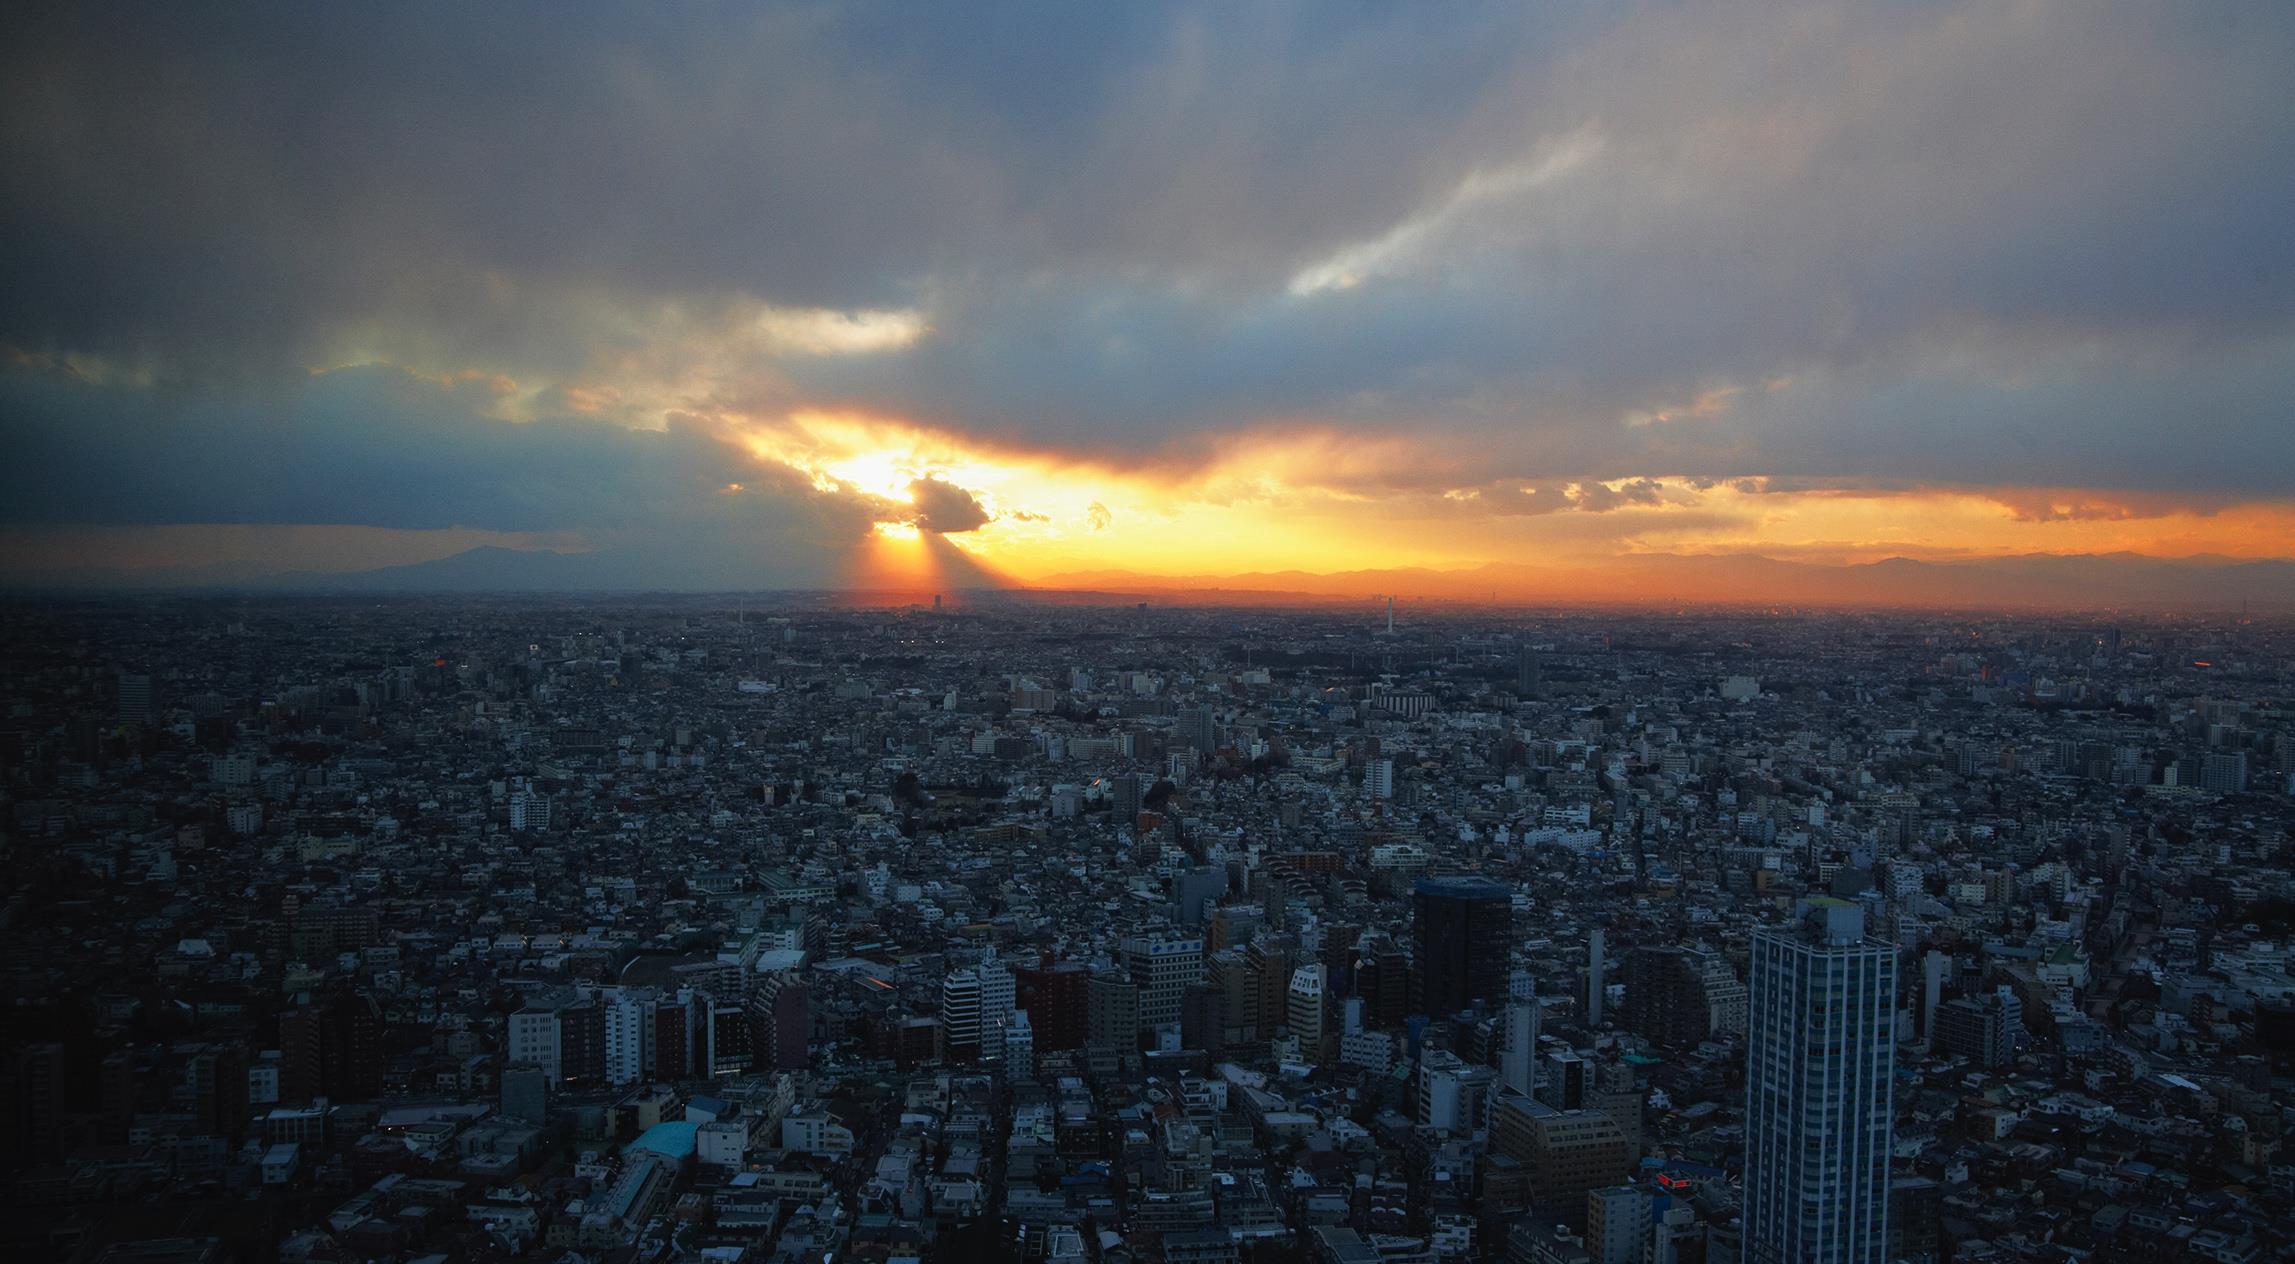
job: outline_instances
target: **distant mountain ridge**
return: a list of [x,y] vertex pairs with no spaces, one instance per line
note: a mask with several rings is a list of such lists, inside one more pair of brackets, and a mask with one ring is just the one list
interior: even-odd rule
[[[988,585],[971,576],[942,580],[955,590],[998,587],[1017,599],[1026,593],[1199,605],[1350,602],[1392,596],[1398,600],[1566,605],[1772,604],[1868,607],[2109,608],[2295,611],[2295,559],[2167,558],[2115,553],[1930,560],[1895,557],[1858,565],[1799,562],[1758,555],[1630,555],[1592,566],[1559,567],[1498,563],[1466,569],[1386,568],[1324,573],[1297,570],[1170,576],[1117,569],[1072,570],[1022,585]],[[669,568],[611,551],[577,553],[481,546],[432,561],[351,572],[255,572],[246,566],[7,574],[0,582],[17,589],[404,593],[693,592],[822,587],[818,584],[730,584],[703,567]]]

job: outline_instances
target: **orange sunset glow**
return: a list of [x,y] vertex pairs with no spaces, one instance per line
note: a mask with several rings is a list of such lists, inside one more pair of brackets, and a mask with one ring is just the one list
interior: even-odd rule
[[[2210,22],[2054,0],[2004,6],[1783,0],[1744,11],[1565,4],[1393,15],[1148,7],[991,28],[919,16],[895,32],[834,1],[802,21],[777,4],[675,16],[638,47],[582,23],[505,44],[500,28],[347,37],[314,12],[248,47],[197,30],[41,28],[18,40],[8,301],[0,304],[0,420],[21,459],[0,464],[0,581],[28,588],[298,587],[868,591],[883,599],[994,590],[1499,601],[2248,606],[2295,600],[2295,194],[2279,21]],[[288,49],[396,49],[407,60],[341,79]]]

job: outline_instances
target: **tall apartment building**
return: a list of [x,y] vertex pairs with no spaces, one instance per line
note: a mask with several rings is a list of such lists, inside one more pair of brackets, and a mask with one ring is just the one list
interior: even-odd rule
[[1641,1264],[1652,1228],[1653,1195],[1641,1186],[1626,1184],[1599,1188],[1588,1192],[1584,1244],[1593,1264]]
[[1001,1055],[1002,1032],[1015,1007],[1016,987],[1014,973],[992,958],[976,965],[951,972],[943,979],[941,1015],[949,1057],[959,1059],[976,1059],[988,1054]]
[[1027,1010],[1036,1050],[1044,1053],[1082,1048],[1086,1038],[1089,1012],[1089,969],[1081,963],[1048,961],[1035,965],[1014,968],[1016,1008]]
[[1897,959],[1892,945],[1866,940],[1862,907],[1840,900],[1805,901],[1799,925],[1756,932],[1752,943],[1747,1068],[1744,1245],[1749,1264],[1886,1264]]
[[1140,1026],[1139,990],[1128,976],[1109,972],[1096,972],[1090,978],[1087,987],[1087,1044],[1092,1048],[1115,1049],[1129,1052],[1137,1049]]
[[1203,941],[1199,938],[1176,938],[1153,936],[1137,936],[1124,941],[1125,960],[1138,995],[1138,1024],[1144,1030],[1179,1022],[1181,1000],[1189,984],[1199,981],[1203,974]]
[[1319,1064],[1323,1059],[1326,1027],[1324,967],[1319,963],[1298,966],[1292,973],[1287,994],[1287,1022],[1291,1035],[1299,1041],[1302,1060]]
[[1508,976],[1513,943],[1511,892],[1501,883],[1477,877],[1422,878],[1413,888],[1412,1012],[1442,1017],[1480,1006],[1496,1006],[1508,1000]]
[[1934,1018],[1937,1043],[1946,1053],[1965,1058],[1978,1067],[1997,1068],[2014,1062],[2022,1030],[2022,1003],[2012,988],[2001,986],[1988,995],[1955,999],[1938,1006]]
[[1627,954],[1624,967],[1626,994],[1622,1017],[1627,1028],[1664,1048],[1687,1048],[1720,1034],[1740,1034],[1744,1031],[1748,990],[1718,953],[1704,946],[1638,947]]

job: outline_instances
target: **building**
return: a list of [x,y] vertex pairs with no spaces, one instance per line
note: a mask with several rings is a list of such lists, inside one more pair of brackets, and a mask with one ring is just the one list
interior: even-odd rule
[[1090,970],[1080,963],[1052,961],[1014,968],[1015,1006],[1028,1012],[1037,1050],[1047,1052],[1073,1050],[1085,1045],[1089,1019]]
[[509,806],[509,826],[514,832],[546,831],[550,828],[552,816],[551,800],[546,796],[528,788],[522,787],[511,795]]
[[1576,1110],[1588,1106],[1593,1082],[1593,1064],[1576,1052],[1564,1049],[1549,1052],[1537,1077],[1536,1099],[1556,1110]]
[[1141,936],[1125,940],[1125,957],[1138,998],[1138,1025],[1143,1031],[1179,1022],[1181,1001],[1188,986],[1203,977],[1203,941],[1199,938],[1177,938]]
[[1718,953],[1704,946],[1644,947],[1631,949],[1624,960],[1625,999],[1621,1017],[1626,1028],[1669,1050],[1688,1048],[1719,1035],[1743,1033],[1748,990]]
[[1140,1025],[1139,990],[1129,977],[1108,972],[1093,974],[1088,981],[1087,1042],[1090,1047],[1131,1051],[1137,1050]]
[[1218,748],[1216,718],[1213,709],[1207,705],[1181,709],[1175,716],[1175,735],[1182,744],[1206,757],[1216,754]]
[[1395,781],[1393,760],[1388,758],[1369,760],[1366,765],[1364,783],[1366,791],[1371,798],[1378,800],[1391,800],[1394,796]]
[[153,709],[152,680],[150,674],[122,672],[117,677],[117,699],[118,717],[122,724],[142,725],[150,723]]
[[1613,1120],[1594,1110],[1558,1110],[1534,1100],[1507,1093],[1500,1095],[1492,1113],[1490,1149],[1519,1163],[1527,1174],[1534,1214],[1545,1220],[1582,1227],[1591,1191],[1619,1183],[1627,1174],[1632,1161],[1627,1142]]
[[509,1059],[514,1063],[533,1067],[540,1071],[547,1083],[557,1083],[563,1080],[561,1053],[561,1028],[558,1005],[531,1004],[507,1016],[506,1039]]
[[1319,963],[1298,966],[1292,973],[1287,996],[1287,1024],[1293,1037],[1298,1041],[1302,1059],[1312,1063],[1322,1063],[1326,1032],[1325,994],[1326,986],[1324,967]]
[[550,1077],[545,1069],[537,1065],[515,1063],[504,1068],[500,1077],[499,1090],[500,1110],[505,1117],[538,1125],[546,1121]]
[[374,997],[345,989],[280,1015],[281,1093],[288,1101],[308,1101],[321,1096],[338,1101],[366,1101],[381,1096],[383,1017]]
[[1418,1092],[1418,1123],[1456,1134],[1471,1134],[1486,1127],[1489,1102],[1498,1080],[1494,1068],[1468,1064],[1448,1050],[1430,1050],[1420,1060]]
[[989,1053],[1001,1053],[1001,1045],[991,1045],[991,1037],[1001,1041],[1000,1030],[1009,1020],[1015,1006],[1016,985],[1013,973],[991,958],[974,966],[950,972],[943,980],[940,1014],[948,1056],[955,1060],[977,1059]]
[[2199,786],[2203,791],[2220,794],[2244,793],[2248,787],[2249,775],[2248,760],[2244,751],[2210,752],[2201,761]]
[[1938,1006],[1935,1017],[1937,1040],[1942,1050],[1984,1068],[1997,1068],[2014,1063],[2023,1024],[2023,1005],[2011,987],[2002,986],[1990,994],[1953,1000]]
[[802,976],[791,969],[760,972],[753,980],[743,1012],[749,1028],[751,1067],[760,1072],[789,1071],[804,1069],[810,1062],[811,1014],[811,993]]
[[1513,936],[1511,893],[1504,885],[1488,879],[1472,877],[1422,878],[1413,889],[1412,1011],[1421,1014],[1444,1017],[1481,1006],[1493,1006],[1506,1001]]
[[1584,1244],[1593,1264],[1641,1264],[1645,1248],[1651,1235],[1653,1200],[1651,1193],[1640,1186],[1625,1184],[1599,1188],[1588,1192]]
[[1035,1072],[1035,1057],[1034,1034],[1029,1013],[1024,1009],[1014,1009],[1001,1029],[1002,1039],[1002,1063],[1004,1075],[1012,1082],[1033,1079]]
[[606,1082],[613,1085],[625,1086],[652,1075],[652,1060],[646,1056],[655,1036],[655,1014],[660,996],[653,989],[612,987],[604,990],[600,1003],[605,1032]]
[[1539,1008],[1534,1001],[1517,999],[1508,1004],[1503,1014],[1499,1063],[1502,1083],[1509,1089],[1524,1096],[1533,1095],[1536,1083],[1536,1053],[1541,1023]]
[[1893,946],[1866,940],[1862,906],[1826,898],[1804,902],[1799,925],[1756,932],[1752,940],[1745,1118],[1744,1247],[1748,1264],[1886,1264],[1897,960]]

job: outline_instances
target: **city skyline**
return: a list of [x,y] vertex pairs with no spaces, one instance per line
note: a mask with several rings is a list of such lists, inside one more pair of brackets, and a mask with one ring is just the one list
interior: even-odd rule
[[[5,58],[0,326],[0,582],[16,587],[280,585],[447,560],[507,588],[890,589],[1234,587],[1237,591],[1564,602],[1766,600],[1884,604],[1892,558],[1941,567],[2110,556],[2101,604],[2204,605],[2283,599],[2285,568],[2217,583],[2225,566],[2294,556],[2295,136],[2282,86],[2295,20],[2265,6],[1815,4],[1448,7],[1438,13],[1177,6],[930,12],[829,3],[631,16],[593,7],[487,10],[59,8],[13,18]],[[1928,599],[2078,604],[2085,580],[1944,583]],[[1800,570],[1748,581],[1756,559]]]

